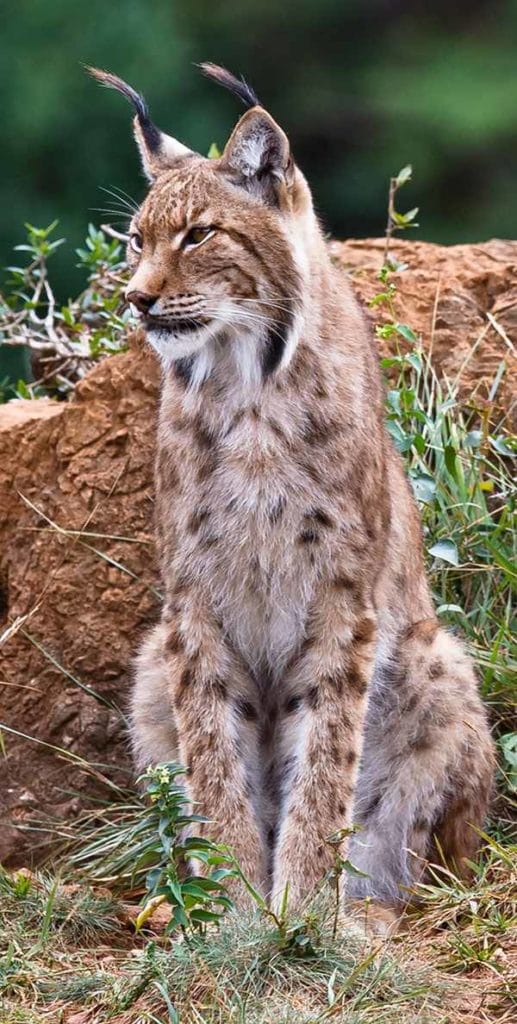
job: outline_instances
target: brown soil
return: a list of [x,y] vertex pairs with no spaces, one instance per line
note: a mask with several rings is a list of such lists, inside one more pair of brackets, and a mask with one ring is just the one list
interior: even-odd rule
[[[158,373],[155,362],[134,335],[130,352],[101,362],[77,387],[72,401],[38,414],[39,402],[33,404],[37,418],[1,428],[10,407],[0,408],[0,631],[9,630],[0,649],[0,721],[28,738],[4,732],[3,782],[0,793],[0,861],[17,864],[40,858],[54,836],[45,831],[50,816],[65,824],[93,800],[113,795],[102,779],[102,765],[110,765],[110,777],[128,785],[132,780],[123,715],[111,703],[124,710],[128,691],[131,659],[143,630],[158,614],[159,604],[152,538],[152,469]],[[495,241],[477,246],[444,247],[396,241],[391,251],[412,267],[398,276],[397,318],[422,333],[424,346],[432,345],[434,365],[453,377],[482,335],[463,376],[465,393],[486,396],[502,359],[507,364],[497,398],[508,410],[515,387],[515,363],[510,365],[512,339],[517,337],[517,242]],[[382,261],[382,240],[330,244],[335,258],[350,272],[352,283],[364,300],[380,290],[376,275]],[[374,315],[382,322],[387,317],[381,307]],[[97,766],[90,769],[80,758]]]

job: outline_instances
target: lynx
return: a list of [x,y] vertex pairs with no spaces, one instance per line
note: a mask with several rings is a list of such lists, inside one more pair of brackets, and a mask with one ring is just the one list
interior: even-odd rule
[[125,294],[161,361],[162,383],[156,462],[157,541],[165,596],[161,620],[140,648],[132,703],[132,738],[137,765],[180,760],[186,768],[189,797],[209,820],[205,834],[232,847],[247,875],[275,901],[288,882],[291,900],[299,903],[317,886],[332,860],[328,835],[357,824],[347,855],[363,874],[350,879],[348,894],[398,908],[430,859],[441,856],[460,870],[475,851],[490,794],[493,774],[493,748],[471,661],[458,640],[438,625],[424,573],[418,513],[399,458],[385,429],[378,355],[369,325],[341,271],[332,265],[305,178],[293,160],[288,139],[245,82],[214,65],[202,65],[206,75],[233,91],[247,106],[219,159],[201,157],[153,125],[143,98],[117,76],[91,69],[97,80],[123,93],[135,109],[134,130],[150,188],[129,229],[128,258],[132,275]]

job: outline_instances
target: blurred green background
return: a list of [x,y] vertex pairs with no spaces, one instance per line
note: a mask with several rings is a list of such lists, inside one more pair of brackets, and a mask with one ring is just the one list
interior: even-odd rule
[[[337,236],[379,235],[384,229],[388,177],[409,161],[414,165],[414,183],[403,193],[408,206],[420,205],[418,237],[446,243],[516,235],[517,0],[405,0],[286,0],[24,0],[14,5],[0,0],[1,28],[0,90],[3,118],[0,199],[1,208],[0,263],[10,262],[12,245],[22,240],[24,220],[41,226],[59,217],[60,231],[75,246],[83,239],[88,221],[108,219],[92,208],[111,205],[98,186],[118,185],[137,198],[143,195],[144,186],[129,128],[129,110],[120,96],[100,90],[83,72],[80,64],[89,62],[118,72],[147,95],[153,118],[164,128],[204,153],[212,141],[223,144],[241,110],[235,100],[199,75],[192,62],[213,59],[246,76],[266,105],[290,135],[296,158],[310,179],[325,226]],[[80,283],[67,245],[54,256],[54,278],[65,299]]]

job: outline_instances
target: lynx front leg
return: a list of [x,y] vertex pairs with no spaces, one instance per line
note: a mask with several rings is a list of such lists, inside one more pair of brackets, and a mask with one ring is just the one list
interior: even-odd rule
[[360,616],[354,615],[337,589],[333,589],[318,601],[317,613],[312,618],[309,636],[285,683],[281,747],[278,764],[279,784],[281,795],[281,817],[274,860],[272,893],[274,901],[278,901],[287,883],[292,901],[297,902],[314,889],[331,863],[331,851],[325,839],[336,830],[350,825],[357,769],[361,751],[367,689],[372,670],[375,641],[375,622],[372,610],[363,610]]
[[196,806],[196,810],[210,819],[208,824],[199,828],[213,840],[226,844],[233,850],[245,874],[257,885],[262,885],[265,877],[263,840],[259,832],[254,805],[257,790],[258,758],[257,713],[252,683],[238,657],[229,647],[218,624],[192,604],[182,618],[179,626],[169,624],[165,644],[165,662],[169,688],[177,729],[180,759],[187,769],[189,795]]

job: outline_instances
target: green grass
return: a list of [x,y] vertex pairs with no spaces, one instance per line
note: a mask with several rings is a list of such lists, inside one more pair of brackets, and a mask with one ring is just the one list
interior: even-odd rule
[[91,1021],[158,1022],[174,1021],[189,1024],[235,1021],[247,1024],[313,1024],[334,1019],[349,1024],[431,1022],[452,1024],[463,1019],[460,1009],[467,994],[472,995],[472,980],[482,968],[482,992],[501,1016],[515,1011],[517,993],[511,989],[510,952],[517,945],[516,891],[517,851],[503,850],[491,844],[470,890],[448,873],[422,889],[424,903],[417,918],[408,924],[410,931],[390,940],[368,940],[352,922],[344,920],[334,936],[332,899],[325,887],[296,920],[286,918],[285,929],[291,934],[302,930],[311,940],[303,945],[283,942],[271,917],[259,911],[229,915],[219,929],[170,941],[161,934],[132,937],[123,924],[123,906],[103,891],[100,895],[85,884],[51,880],[48,876],[0,875],[0,994],[3,1024],[19,1021],[66,1021],[65,1011],[91,1010]]
[[277,932],[268,917],[259,913],[231,914],[219,930],[163,946],[145,937],[136,942],[132,954],[107,949],[114,932],[121,932],[113,901],[95,897],[90,889],[67,886],[34,876],[2,880],[0,991],[4,997],[5,1012],[16,1013],[23,1003],[27,1012],[40,1012],[43,1019],[67,1005],[95,1008],[95,1020],[108,1020],[111,1015],[126,1013],[128,1022],[145,1011],[160,1020],[203,1021],[210,1022],[236,1020],[254,1024],[272,1021],[313,1022],[331,1019],[344,1007],[347,1020],[359,1023],[374,1019],[374,1011],[383,1011],[382,1021],[411,1020],[424,999],[430,1008],[442,1004],[448,981],[440,981],[423,965],[406,967],[407,955],[397,956],[378,943],[372,947],[352,925],[336,939],[332,934],[332,908],[322,900],[306,908],[303,925],[313,939],[305,956],[297,954],[296,947],[280,948]]

